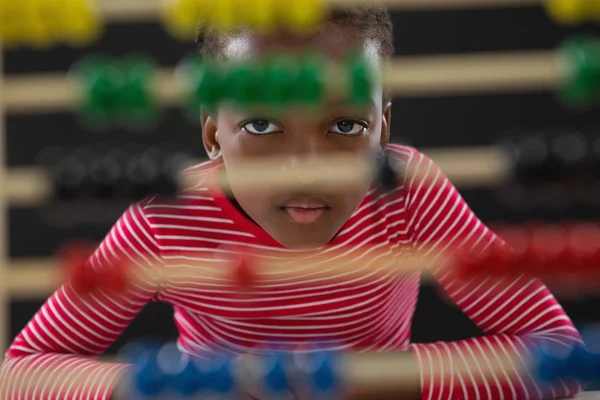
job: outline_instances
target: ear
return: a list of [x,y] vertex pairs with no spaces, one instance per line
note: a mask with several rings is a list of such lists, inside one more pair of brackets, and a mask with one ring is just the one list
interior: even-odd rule
[[210,159],[214,161],[222,161],[222,156],[216,119],[209,115],[202,112],[201,115],[201,122],[203,142],[206,151]]
[[391,108],[392,104],[389,101],[385,106],[383,113],[381,128],[380,145],[383,150],[389,142],[390,137],[391,115]]

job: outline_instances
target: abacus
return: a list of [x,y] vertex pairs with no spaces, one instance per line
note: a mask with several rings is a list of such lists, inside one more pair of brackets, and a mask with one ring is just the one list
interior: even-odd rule
[[[212,89],[217,95],[223,87],[206,87],[217,80],[226,86],[229,80],[248,82],[258,75],[271,81],[269,72],[281,65],[264,65],[251,72],[244,64],[215,79],[218,70],[195,59],[183,60],[178,71],[157,70],[150,60],[137,59],[113,60],[82,60],[70,76],[13,77],[2,82],[3,106],[0,111],[24,114],[78,109],[89,123],[123,123],[140,130],[149,122],[161,105],[180,105],[197,110],[201,106],[215,106],[220,100],[248,104],[243,92],[226,99],[207,96]],[[568,41],[558,52],[543,51],[523,53],[398,59],[385,68],[381,77],[384,84],[399,95],[444,95],[555,89],[563,101],[572,106],[588,105],[598,100],[600,89],[600,44],[594,39]],[[565,134],[557,137],[533,136],[507,146],[461,149],[457,151],[425,150],[454,183],[462,187],[492,186],[500,180],[523,184],[557,182],[557,171],[565,172],[558,179],[567,193],[574,178],[596,183],[600,168],[598,138],[586,138]],[[47,170],[33,169],[12,170],[4,172],[0,202],[5,208],[10,204],[43,204],[49,201],[88,201],[100,197],[135,200],[148,194],[172,196],[187,184],[176,172],[175,162],[182,160],[159,154],[160,161],[166,163],[165,172],[148,178],[141,189],[128,180],[116,185],[116,178],[99,181],[91,170],[107,172],[109,166],[122,166],[123,159],[105,157],[86,159],[69,153],[56,162]],[[349,60],[347,65],[328,66],[312,59],[292,75],[297,80],[283,79],[285,85],[308,85],[311,89],[300,98],[289,98],[291,90],[275,93],[264,101],[269,106],[285,106],[291,103],[312,106],[318,103],[326,89],[323,78],[342,70],[347,78],[332,89],[348,91],[348,101],[358,105],[375,78],[359,60]],[[62,280],[54,260],[6,263],[5,247],[0,245],[0,273],[9,279],[0,281],[0,303],[4,305],[8,297],[51,292]],[[352,184],[356,177],[371,179],[376,170],[369,160],[339,159],[327,166],[313,165],[315,185],[338,187]],[[559,261],[573,256],[573,238],[589,227],[592,237],[598,236],[598,228],[583,225],[579,230],[539,230],[540,234],[553,233],[563,251],[550,254],[546,249],[520,254],[525,259],[535,258],[533,275],[553,274]],[[81,10],[79,22],[46,36],[76,44],[90,43],[100,32],[100,18],[85,1],[73,0],[71,10]],[[187,38],[201,15],[202,4],[208,10],[208,2],[176,1],[162,15],[166,28],[178,38]],[[98,2],[98,12],[108,20],[143,20],[156,18],[161,12],[157,2],[113,1]],[[452,0],[381,0],[381,4],[399,8],[478,7],[539,4],[539,0]],[[600,19],[598,1],[548,1],[548,13],[559,22],[570,23]],[[309,3],[315,8],[307,11],[292,7],[286,21],[293,29],[303,32],[318,25],[328,6],[341,7],[361,2],[348,0],[315,1]],[[247,166],[247,175],[237,177],[260,190],[261,185],[284,185],[286,180],[268,173],[271,164],[265,162]],[[235,15],[226,12],[235,8],[235,1],[221,1],[211,10],[217,30],[236,25]],[[0,32],[7,45],[49,46],[53,43],[38,42],[36,37],[25,37],[8,25],[0,25]],[[500,254],[486,254],[484,259],[471,260],[466,254],[459,264],[467,273],[492,260],[498,274],[506,273]],[[577,261],[581,267],[578,273],[593,273],[600,262],[600,249],[591,245]],[[276,3],[265,1],[256,13],[255,26],[266,30],[273,26],[267,11]],[[596,360],[579,348],[574,348],[571,363],[596,364]],[[66,186],[65,170],[73,170],[73,165],[80,165],[79,179]],[[579,145],[586,150],[574,158],[561,153],[561,149]],[[40,24],[36,33],[43,36],[53,27],[32,14]],[[269,372],[282,370],[280,358],[267,359],[274,366]],[[124,120],[118,115],[125,108],[134,120]],[[550,381],[565,376],[565,371],[544,377]],[[533,158],[541,149],[550,155],[540,160]],[[0,348],[7,342],[5,332],[0,332]],[[0,18],[8,5],[0,1]],[[542,358],[542,364],[556,362],[550,357]],[[0,320],[6,320],[6,309],[2,307]],[[284,377],[272,377],[281,387]],[[330,377],[325,382],[326,391],[334,379]],[[324,166],[332,172],[321,177]],[[192,93],[185,92],[194,81]],[[362,369],[358,380],[368,374]],[[131,69],[141,74],[132,76]],[[110,80],[113,72],[118,79]]]

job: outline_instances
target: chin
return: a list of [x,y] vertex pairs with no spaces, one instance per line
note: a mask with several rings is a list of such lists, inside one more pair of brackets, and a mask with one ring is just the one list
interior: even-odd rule
[[324,246],[332,240],[335,235],[335,232],[328,234],[324,234],[323,229],[313,233],[307,232],[292,232],[288,230],[285,234],[273,236],[277,241],[287,248],[301,250],[312,250]]

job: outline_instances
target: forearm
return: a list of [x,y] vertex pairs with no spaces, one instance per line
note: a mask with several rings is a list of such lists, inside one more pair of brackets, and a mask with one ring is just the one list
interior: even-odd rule
[[105,400],[109,399],[114,390],[119,379],[128,368],[124,365],[101,362],[91,359],[65,354],[44,353],[10,358],[6,360],[0,371],[0,399],[27,400],[42,398],[58,398],[69,400],[84,398],[99,400]]
[[[583,389],[577,381],[560,381],[553,385],[544,384],[536,380],[534,373],[531,369],[532,351],[531,345],[535,342],[527,337],[500,334],[455,342],[415,345],[411,347],[417,356],[423,383],[423,398],[438,397],[452,399],[458,398],[467,399],[475,398],[484,399],[504,398],[509,399],[550,399],[570,397]],[[534,341],[543,340],[543,337],[536,337]]]

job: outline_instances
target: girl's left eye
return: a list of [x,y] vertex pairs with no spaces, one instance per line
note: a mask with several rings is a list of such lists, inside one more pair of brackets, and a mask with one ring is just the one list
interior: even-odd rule
[[349,120],[344,120],[346,121],[341,121],[332,126],[329,132],[338,134],[351,136],[354,135],[358,135],[362,133],[366,129],[365,125],[355,121]]

